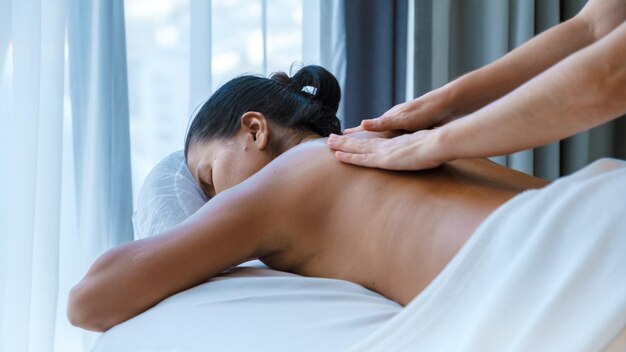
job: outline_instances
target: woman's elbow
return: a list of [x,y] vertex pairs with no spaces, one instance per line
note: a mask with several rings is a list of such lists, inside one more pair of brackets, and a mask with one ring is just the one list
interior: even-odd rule
[[105,315],[98,311],[98,299],[89,293],[94,290],[83,280],[71,289],[69,296],[67,308],[67,316],[70,323],[74,326],[87,330],[98,332],[104,332],[114,325],[109,323],[108,323]]
[[101,332],[108,329],[120,321],[116,319],[117,310],[115,304],[119,305],[120,298],[119,293],[111,289],[113,283],[111,279],[117,277],[116,271],[116,266],[122,262],[124,252],[123,249],[117,248],[108,251],[99,257],[93,264],[84,278],[71,289],[68,297],[67,314],[68,319],[72,325],[88,330]]

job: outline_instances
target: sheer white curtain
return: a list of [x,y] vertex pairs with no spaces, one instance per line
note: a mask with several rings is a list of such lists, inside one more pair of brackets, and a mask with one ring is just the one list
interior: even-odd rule
[[68,290],[82,275],[95,257],[107,248],[132,238],[131,226],[130,169],[123,16],[122,0],[0,0],[0,163],[2,169],[0,179],[0,352],[61,351],[66,352],[87,350],[94,335],[70,327],[65,315]]

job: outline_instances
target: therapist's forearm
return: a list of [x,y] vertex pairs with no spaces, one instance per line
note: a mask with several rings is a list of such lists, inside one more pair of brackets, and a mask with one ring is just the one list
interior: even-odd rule
[[442,159],[481,157],[501,155],[539,146],[574,135],[579,132],[596,126],[626,113],[626,23],[623,24],[601,40],[564,60],[495,102],[465,117],[435,130],[436,137],[432,151],[445,154]]
[[452,116],[462,116],[477,110],[503,96],[574,52],[594,42],[595,38],[590,26],[584,18],[577,16],[540,34],[496,61],[490,64],[463,76],[443,87],[453,102]]

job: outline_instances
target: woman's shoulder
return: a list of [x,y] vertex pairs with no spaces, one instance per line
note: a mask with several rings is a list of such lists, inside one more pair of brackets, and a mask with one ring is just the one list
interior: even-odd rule
[[280,164],[291,165],[295,163],[300,165],[304,162],[309,165],[321,166],[324,164],[332,165],[338,163],[331,163],[334,159],[333,152],[326,143],[326,138],[320,138],[302,143],[291,148],[275,159],[276,163]]
[[318,139],[294,146],[276,158],[254,176],[254,183],[274,192],[272,197],[286,198],[288,204],[300,198],[310,196],[310,192],[321,192],[331,184],[338,185],[344,177],[345,168],[353,168],[353,166],[342,164],[334,158],[333,152],[327,145],[324,139]]
[[298,175],[301,170],[309,170],[317,168],[324,168],[333,164],[334,158],[333,153],[322,138],[302,143],[291,148],[281,154],[264,167],[259,173],[271,174],[276,177],[281,176]]
[[262,207],[266,216],[263,222],[279,235],[281,246],[285,246],[285,238],[290,239],[293,234],[305,235],[319,230],[320,224],[325,224],[324,217],[329,215],[327,209],[341,196],[345,178],[342,176],[341,167],[324,141],[317,140],[304,143],[294,147],[279,156],[250,178],[244,182],[249,190],[255,194],[249,198],[255,203],[255,207]]
[[309,184],[322,177],[327,177],[330,173],[337,172],[337,167],[340,163],[334,158],[333,153],[323,139],[316,139],[298,145],[291,148],[276,158],[265,167],[261,172],[270,175],[270,177],[285,186],[298,186],[304,184]]

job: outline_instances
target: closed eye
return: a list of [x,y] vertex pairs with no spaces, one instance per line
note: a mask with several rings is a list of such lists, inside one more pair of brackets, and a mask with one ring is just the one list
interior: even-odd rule
[[215,192],[214,188],[212,184],[212,168],[210,174],[209,172],[211,182],[208,182],[204,181],[204,177],[199,179],[200,183],[200,186],[204,194],[209,198],[215,196]]
[[200,181],[200,188],[204,194],[207,198],[211,198],[211,197],[207,191],[208,188],[206,182],[204,182],[201,178]]
[[209,187],[211,186],[204,181],[205,180],[200,179],[200,187],[204,194],[209,198],[213,197],[212,196],[210,192],[211,187]]

